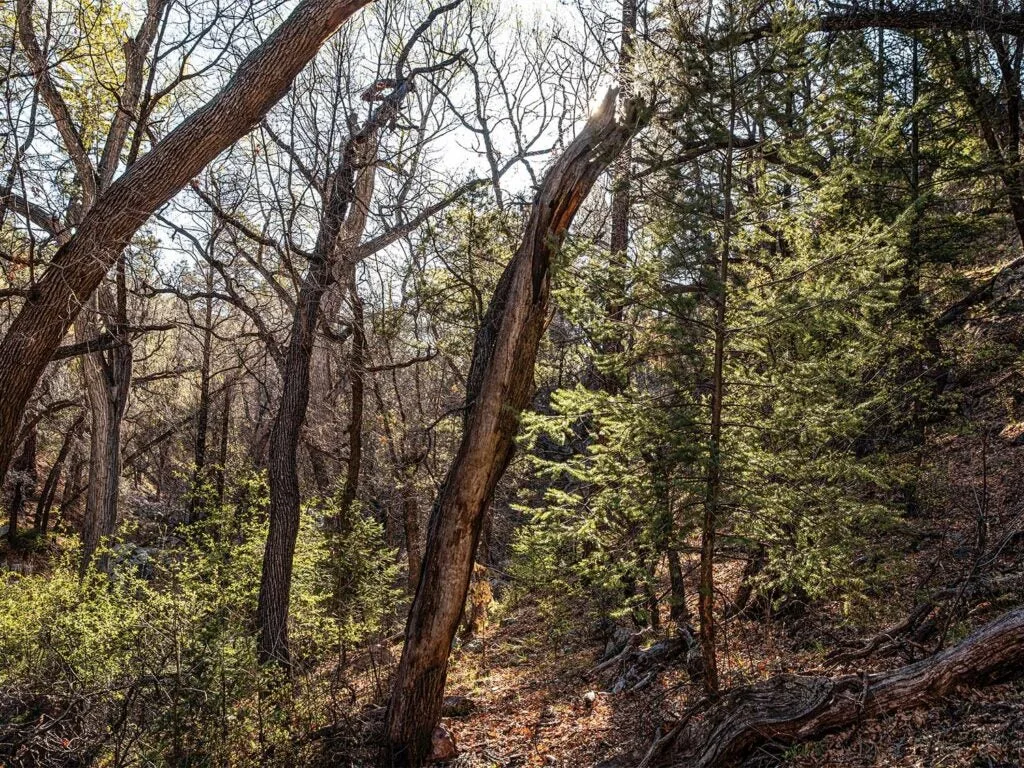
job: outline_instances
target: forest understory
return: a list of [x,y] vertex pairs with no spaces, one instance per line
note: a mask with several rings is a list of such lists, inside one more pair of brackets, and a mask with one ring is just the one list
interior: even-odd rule
[[[938,432],[929,437],[929,485],[922,511],[885,534],[885,544],[894,557],[884,590],[862,593],[852,608],[816,601],[773,616],[770,606],[750,606],[723,627],[722,684],[727,690],[786,673],[834,676],[885,671],[928,657],[1018,605],[1024,595],[1024,501],[1018,486],[1024,471],[1024,424],[1006,421],[1001,403],[1014,394],[1023,375],[999,373],[968,386],[973,425],[992,439]],[[461,753],[452,766],[590,766],[610,768],[676,764],[668,747],[653,761],[652,749],[704,695],[687,668],[685,653],[668,661],[638,667],[634,653],[595,674],[602,662],[615,657],[635,628],[620,625],[617,639],[601,622],[582,623],[571,605],[540,604],[526,596],[505,602],[497,598],[485,629],[468,647],[456,648],[447,693],[454,700],[443,721]],[[743,765],[867,768],[871,766],[1013,768],[1024,764],[1024,685],[1019,681],[978,689],[966,688],[894,715],[862,722],[799,747],[764,749]],[[351,754],[350,766],[373,764],[373,750],[359,758],[357,744],[364,738],[372,744],[382,701],[374,692],[374,680],[397,662],[402,644],[386,642],[372,649],[373,662],[351,681],[365,710],[341,744],[324,743],[332,765],[340,754]],[[721,564],[717,580],[723,603],[731,602],[742,584],[743,563]],[[644,636],[639,651],[676,635],[669,630]],[[927,604],[932,608],[904,631],[888,634]],[[979,524],[987,526],[990,538],[983,553],[976,550]],[[662,574],[661,592],[669,592],[668,574]],[[663,626],[670,626],[667,607],[663,606]],[[696,614],[696,598],[691,595],[688,609]],[[612,692],[623,679],[628,689]]]
[[819,766],[1024,767],[1024,7],[1008,0],[834,2],[766,0],[11,0],[0,12],[0,768],[421,768],[426,765],[618,768]]

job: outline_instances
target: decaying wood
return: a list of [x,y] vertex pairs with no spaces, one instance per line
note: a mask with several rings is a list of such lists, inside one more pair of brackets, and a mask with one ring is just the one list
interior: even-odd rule
[[1024,608],[1018,608],[985,626],[954,647],[923,660],[889,672],[831,678],[812,676],[785,675],[726,694],[701,720],[680,729],[665,763],[696,768],[738,765],[755,750],[773,745],[786,746],[811,741],[864,721],[932,702],[960,687],[981,687],[1011,680],[1024,674]]
[[512,453],[519,415],[533,393],[533,371],[538,346],[547,322],[551,264],[579,208],[595,182],[620,151],[638,122],[631,110],[623,124],[615,120],[615,92],[611,92],[599,110],[547,173],[534,201],[522,242],[500,279],[476,338],[467,385],[466,406],[461,444],[432,511],[421,575],[407,623],[406,643],[396,677],[388,714],[384,765],[420,765],[429,753],[433,729],[440,716],[449,655],[463,609],[484,515]]

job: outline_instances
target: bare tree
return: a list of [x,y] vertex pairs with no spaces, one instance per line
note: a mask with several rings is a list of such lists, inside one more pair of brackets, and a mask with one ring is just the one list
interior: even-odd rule
[[[275,31],[243,61],[225,88],[142,156],[118,180],[113,180],[121,163],[133,114],[141,97],[142,62],[155,33],[161,5],[152,3],[141,28],[131,45],[138,59],[125,83],[117,116],[110,124],[107,143],[97,167],[81,149],[82,141],[50,76],[49,67],[33,31],[30,0],[21,0],[17,6],[21,44],[40,92],[57,125],[65,149],[73,157],[86,211],[65,243],[59,247],[44,275],[32,285],[27,297],[0,345],[0,476],[6,472],[23,410],[41,373],[80,310],[148,216],[182,188],[208,162],[255,126],[325,41],[349,17],[370,0],[304,0]],[[144,136],[137,129],[135,147],[140,146]]]

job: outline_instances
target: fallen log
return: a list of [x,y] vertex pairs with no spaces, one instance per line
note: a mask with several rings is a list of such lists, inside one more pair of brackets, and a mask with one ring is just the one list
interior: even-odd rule
[[892,671],[835,678],[785,675],[727,693],[699,720],[684,724],[671,744],[666,745],[667,763],[697,768],[709,768],[739,765],[756,750],[773,746],[788,746],[815,740],[866,720],[931,703],[960,687],[982,687],[1008,681],[1024,675],[1024,608],[1017,608],[973,633],[962,642],[938,654]]

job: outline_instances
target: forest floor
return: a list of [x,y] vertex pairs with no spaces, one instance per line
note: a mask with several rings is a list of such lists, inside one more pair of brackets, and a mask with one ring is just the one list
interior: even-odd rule
[[[903,641],[884,658],[869,657],[829,666],[828,652],[854,646],[899,621],[932,593],[986,572],[1005,574],[1020,573],[1024,546],[1024,500],[1018,479],[1024,476],[1024,424],[1006,423],[998,411],[972,415],[974,420],[992,428],[930,436],[928,481],[920,488],[921,510],[882,535],[892,558],[883,568],[885,575],[856,605],[813,604],[795,618],[738,617],[721,625],[721,666],[725,686],[753,682],[785,671],[830,675],[890,669],[932,654],[939,645],[949,646],[1007,609],[1023,602],[1019,579],[1010,591],[966,599],[921,642]],[[481,640],[454,652],[447,694],[468,697],[475,705],[469,716],[445,718],[461,753],[452,765],[465,767],[587,766],[614,768],[638,765],[657,734],[663,732],[702,695],[680,663],[666,666],[652,683],[635,692],[609,693],[619,671],[614,667],[592,675],[603,654],[605,638],[573,619],[571,607],[544,610],[534,599],[501,608]],[[873,721],[781,754],[758,756],[756,766],[844,767],[891,766],[1006,768],[1024,765],[1024,681],[980,690],[965,691],[934,705]],[[739,568],[733,564],[722,566],[717,578],[724,595],[738,585]],[[401,645],[393,645],[387,653],[396,659]]]

